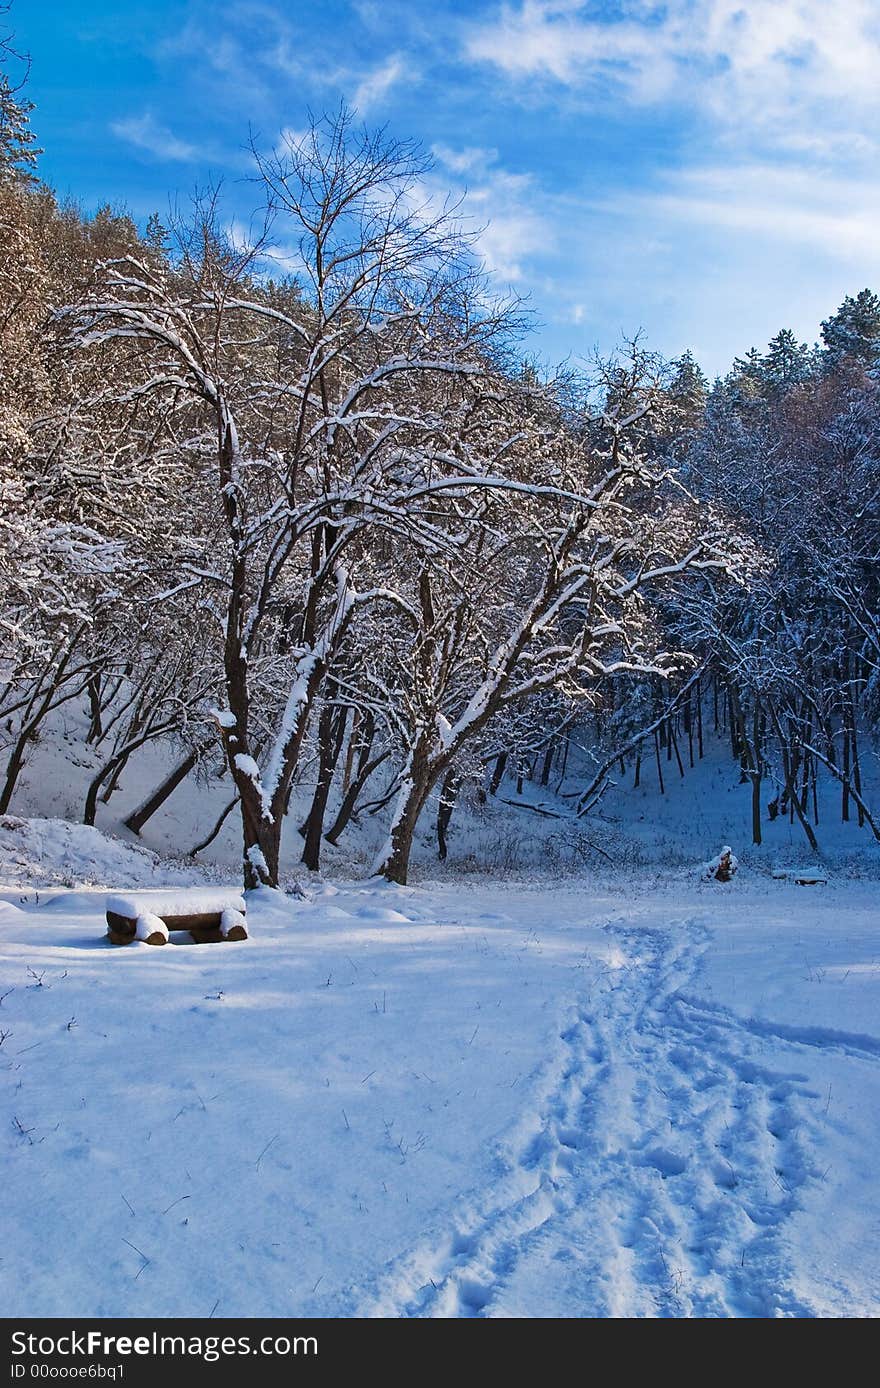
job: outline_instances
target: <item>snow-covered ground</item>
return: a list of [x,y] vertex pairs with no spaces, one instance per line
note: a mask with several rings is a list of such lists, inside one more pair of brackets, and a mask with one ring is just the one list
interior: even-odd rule
[[[267,892],[250,896],[248,942],[115,949],[103,940],[103,889],[211,884],[222,874],[167,864],[101,833],[45,820],[0,823],[0,891],[3,1277],[5,1315],[322,1316],[870,1315],[880,1313],[880,1193],[875,1158],[880,1120],[880,916],[875,878],[832,873],[828,886],[798,887],[747,864],[728,886],[700,882],[697,868],[663,868],[526,884],[469,877],[412,887],[316,882],[305,901]],[[721,841],[700,843],[694,863]]]

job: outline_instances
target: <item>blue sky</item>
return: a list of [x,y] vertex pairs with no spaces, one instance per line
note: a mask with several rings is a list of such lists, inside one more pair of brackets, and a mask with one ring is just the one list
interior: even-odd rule
[[505,4],[443,0],[312,0],[127,0],[15,0],[9,20],[32,59],[30,86],[46,179],[90,208],[111,201],[141,218],[221,176],[229,218],[241,221],[258,201],[247,152],[249,130],[265,146],[344,97],[371,124],[388,124],[395,135],[415,137],[435,152],[434,189],[466,193],[485,260],[499,282],[527,295],[538,320],[534,347],[548,362],[610,349],[622,334],[644,329],[649,345],[672,356],[690,346],[711,374],[725,369],[733,356],[788,325],[809,342],[846,293],[880,285],[880,0],[512,0]]

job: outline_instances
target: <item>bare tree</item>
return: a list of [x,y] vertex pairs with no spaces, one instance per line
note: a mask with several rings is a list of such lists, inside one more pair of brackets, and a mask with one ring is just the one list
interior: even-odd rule
[[[239,254],[219,237],[213,206],[179,247],[175,271],[127,258],[110,265],[97,289],[60,315],[78,344],[95,348],[142,342],[141,375],[125,397],[173,400],[190,423],[194,486],[216,529],[189,517],[205,557],[185,564],[179,592],[197,589],[219,635],[224,698],[214,715],[240,799],[246,885],[277,884],[283,819],[312,707],[360,606],[395,599],[370,581],[367,536],[383,532],[429,546],[437,542],[430,511],[434,494],[487,484],[476,432],[464,443],[454,429],[462,414],[489,407],[491,395],[481,389],[503,321],[480,297],[482,288],[451,210],[433,211],[418,200],[425,162],[414,148],[354,129],[344,110],[336,119],[315,122],[304,139],[258,161],[273,213],[296,257],[298,283],[266,287],[253,279],[259,248]],[[204,466],[211,430],[215,443],[210,474]],[[254,752],[260,740],[268,747],[261,765]]]

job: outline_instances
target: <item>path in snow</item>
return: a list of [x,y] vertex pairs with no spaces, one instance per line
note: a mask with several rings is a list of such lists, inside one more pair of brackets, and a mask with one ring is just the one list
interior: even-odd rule
[[624,968],[601,972],[560,1036],[555,1085],[547,1093],[539,1130],[522,1143],[494,1192],[478,1207],[468,1209],[442,1239],[426,1243],[397,1264],[364,1311],[379,1316],[529,1316],[552,1304],[558,1316],[801,1316],[815,1313],[792,1292],[792,1269],[787,1255],[786,1223],[798,1204],[800,1189],[813,1177],[810,1106],[819,1096],[800,1071],[777,1071],[754,1062],[755,1031],[726,1010],[690,996],[694,975],[707,938],[702,926],[682,921],[662,931],[608,926],[626,955]]

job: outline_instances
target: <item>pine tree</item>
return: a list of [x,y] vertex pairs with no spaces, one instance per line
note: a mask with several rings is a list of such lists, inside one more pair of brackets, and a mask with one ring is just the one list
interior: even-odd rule
[[[19,97],[20,88],[13,85],[5,71],[0,70],[0,181],[14,178],[32,181],[38,156],[42,151],[36,147],[35,136],[30,127],[30,115],[34,108],[32,103]],[[9,50],[0,39],[0,64],[9,56]]]
[[763,372],[763,359],[759,351],[753,347],[742,357],[735,357],[730,378],[730,382],[739,400],[744,403],[759,399],[763,394],[764,377]]
[[686,350],[683,355],[672,363],[674,373],[669,388],[669,397],[676,408],[681,426],[687,431],[699,427],[704,415],[710,383],[690,350]]
[[[6,183],[11,179],[31,183],[35,180],[36,156],[44,152],[36,148],[36,138],[31,127],[32,101],[25,101],[19,95],[28,75],[29,64],[11,47],[9,31],[0,33],[0,183]],[[11,62],[21,64],[24,60],[25,75],[21,82],[12,82],[8,73]],[[8,10],[8,4],[0,4],[0,15]]]
[[875,365],[880,359],[880,296],[865,288],[854,297],[847,296],[838,310],[830,319],[822,321],[821,334],[825,349],[827,367],[832,369],[847,358],[867,366]]
[[765,387],[773,391],[784,390],[807,379],[810,374],[811,365],[809,348],[803,343],[799,343],[792,330],[784,329],[777,333],[768,344],[768,350],[761,364],[762,377]]

